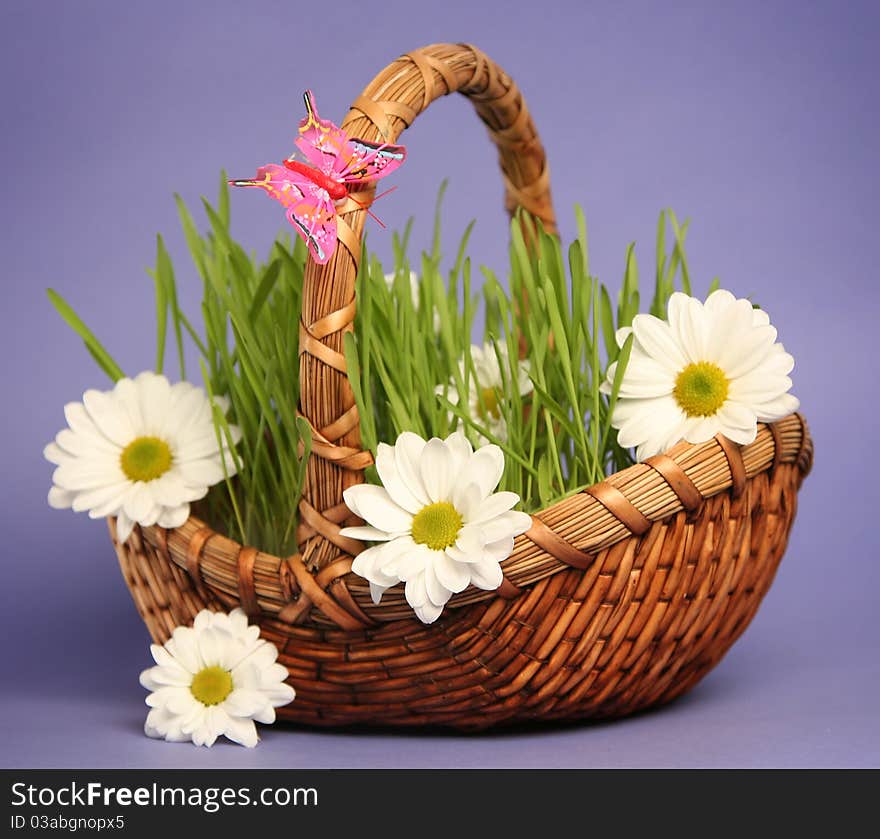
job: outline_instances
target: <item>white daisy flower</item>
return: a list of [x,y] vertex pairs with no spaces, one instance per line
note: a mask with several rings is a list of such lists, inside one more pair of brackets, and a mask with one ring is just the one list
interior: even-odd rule
[[[489,342],[481,346],[472,344],[470,350],[475,376],[470,377],[468,385],[468,413],[479,424],[483,426],[497,439],[503,442],[508,440],[507,427],[501,407],[504,397],[504,379],[498,355],[509,376],[509,357],[506,344]],[[515,384],[520,396],[525,396],[532,392],[533,386],[529,376],[530,365],[528,360],[519,360],[517,364],[517,380]],[[459,395],[455,384],[452,379],[447,386],[440,385],[435,388],[435,393],[443,395],[455,406],[459,403]],[[476,434],[476,442],[481,445],[489,442],[483,434]],[[463,359],[459,364],[461,375],[465,375],[465,363]]]
[[[729,291],[717,290],[704,303],[683,293],[673,293],[668,304],[668,322],[646,314],[636,315],[631,328],[619,329],[617,337],[621,346],[632,331],[634,341],[611,422],[619,430],[618,441],[623,448],[636,447],[639,461],[666,450],[682,439],[692,443],[703,443],[719,433],[742,445],[754,441],[758,422],[774,422],[798,409],[800,401],[789,393],[794,360],[776,340],[777,332],[764,311],[753,308],[748,299],[736,299]],[[610,393],[617,362],[610,365],[601,390]]]
[[[92,518],[116,516],[117,539],[125,542],[135,525],[173,528],[182,525],[189,516],[190,502],[204,497],[210,486],[224,479],[224,454],[227,473],[231,475],[236,469],[228,450],[220,451],[212,417],[211,404],[204,390],[184,381],[172,385],[164,376],[145,371],[133,379],[120,379],[111,391],[86,390],[81,403],[70,403],[64,407],[68,424],[44,450],[44,456],[57,466],[48,498],[51,507],[87,511]],[[214,402],[225,412],[229,409],[228,399],[217,397]],[[235,443],[241,437],[237,427],[230,426]]]
[[[420,285],[421,281],[419,276],[416,272],[411,270],[409,276],[412,303],[414,311],[418,311],[420,306]],[[389,291],[393,289],[394,283],[397,275],[393,272],[384,274],[384,280]],[[441,324],[439,311],[435,308],[433,314],[433,328],[436,334],[440,330]]]
[[157,665],[141,672],[140,684],[151,692],[145,700],[150,709],[143,729],[148,736],[175,742],[192,740],[193,744],[211,746],[221,734],[243,746],[254,747],[259,739],[254,721],[269,724],[275,721],[275,708],[290,703],[295,697],[295,690],[284,682],[289,673],[286,668],[276,662],[278,651],[274,645],[259,637],[259,626],[249,626],[245,613],[239,608],[228,614],[203,610],[196,616],[193,627],[177,627],[164,646],[151,645],[151,653]]
[[351,569],[369,581],[373,601],[378,603],[387,588],[404,581],[406,599],[424,624],[436,621],[451,596],[472,585],[488,591],[500,587],[503,577],[500,563],[513,551],[514,537],[526,531],[531,525],[530,515],[510,509],[519,502],[519,496],[511,492],[494,492],[504,470],[504,456],[498,447],[490,444],[475,451],[460,430],[443,440],[436,438],[426,441],[412,432],[402,433],[394,446],[379,444],[375,466],[384,486],[363,484],[348,488],[343,495],[349,508],[368,523],[364,526],[343,528],[342,534],[355,539],[380,542],[357,555]]

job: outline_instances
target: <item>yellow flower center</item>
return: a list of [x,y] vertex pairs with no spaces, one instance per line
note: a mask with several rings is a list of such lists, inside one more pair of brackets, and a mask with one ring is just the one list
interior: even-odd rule
[[682,370],[677,376],[673,393],[675,399],[687,416],[691,417],[715,415],[727,399],[729,388],[729,381],[723,370],[712,362],[699,362],[690,364]]
[[195,699],[206,706],[216,705],[224,701],[233,689],[233,681],[229,672],[217,666],[207,667],[196,673],[190,687],[191,692]]
[[172,461],[172,454],[170,448],[166,442],[158,437],[145,436],[137,438],[127,445],[120,455],[120,464],[123,472],[130,480],[140,482],[149,482],[161,476],[170,469]]
[[412,527],[412,538],[418,544],[423,544],[434,550],[442,550],[454,544],[457,536],[462,526],[462,518],[453,505],[447,502],[438,502],[424,507],[414,516]]
[[480,412],[486,419],[490,416],[494,419],[500,419],[500,410],[498,401],[499,393],[497,388],[489,387],[480,389],[481,401]]

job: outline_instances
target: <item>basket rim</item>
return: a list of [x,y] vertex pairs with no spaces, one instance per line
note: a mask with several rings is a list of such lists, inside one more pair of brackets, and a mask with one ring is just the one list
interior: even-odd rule
[[[652,526],[683,512],[696,517],[704,501],[728,490],[734,502],[756,476],[784,465],[798,470],[798,485],[811,469],[813,446],[807,423],[799,412],[771,424],[759,424],[755,442],[742,447],[719,435],[701,444],[680,443],[667,452],[617,472],[602,481],[573,494],[532,515],[534,527],[516,539],[513,553],[501,564],[506,578],[500,589],[489,592],[471,587],[453,596],[447,606],[452,609],[499,597],[517,597],[523,588],[570,567],[588,568],[598,552],[624,540],[644,538]],[[199,592],[208,591],[225,603],[241,605],[248,613],[288,623],[308,623],[351,630],[412,616],[400,585],[387,591],[380,604],[373,604],[366,581],[350,572],[352,558],[339,550],[340,557],[313,574],[306,567],[301,554],[282,558],[242,545],[193,515],[179,528],[167,529],[157,526],[136,528],[131,538],[145,540],[190,576]],[[114,518],[108,519],[112,540],[117,543]]]

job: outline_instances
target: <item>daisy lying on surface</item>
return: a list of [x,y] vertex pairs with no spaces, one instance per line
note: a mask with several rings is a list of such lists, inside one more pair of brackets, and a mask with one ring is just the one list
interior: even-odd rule
[[177,627],[164,646],[152,645],[151,652],[157,665],[141,672],[140,683],[151,692],[145,701],[151,708],[144,726],[147,736],[173,741],[191,741],[197,745],[211,746],[221,734],[243,746],[254,747],[259,740],[254,721],[267,724],[275,721],[275,708],[290,703],[295,697],[295,690],[285,683],[289,671],[276,661],[278,651],[274,645],[259,637],[259,626],[250,625],[242,609],[236,609],[227,615],[203,610],[196,616],[193,627]]

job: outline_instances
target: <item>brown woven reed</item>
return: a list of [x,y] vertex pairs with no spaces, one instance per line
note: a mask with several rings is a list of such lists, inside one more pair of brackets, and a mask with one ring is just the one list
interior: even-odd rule
[[[298,699],[279,711],[282,718],[321,725],[371,723],[481,728],[504,721],[618,716],[670,700],[692,687],[723,655],[748,624],[773,579],[794,518],[798,489],[812,462],[812,441],[799,414],[760,428],[756,441],[743,448],[720,437],[698,446],[683,444],[541,511],[504,564],[505,582],[496,593],[469,589],[453,597],[440,620],[425,627],[414,618],[400,587],[387,591],[380,606],[373,605],[365,581],[350,573],[351,558],[363,545],[339,535],[340,528],[355,520],[342,502],[342,489],[359,481],[372,456],[360,448],[357,408],[346,375],[341,339],[355,316],[354,284],[365,212],[350,201],[339,219],[340,246],[327,266],[308,263],[300,328],[301,412],[311,425],[314,440],[298,535],[301,553],[282,559],[236,543],[192,517],[180,529],[144,528],[119,545],[110,526],[123,574],[153,639],[163,643],[176,625],[191,623],[199,609],[241,607],[261,625],[263,635],[277,645]],[[352,135],[391,142],[437,97],[457,90],[472,100],[499,152],[508,212],[522,205],[552,230],[554,223],[545,153],[516,84],[480,51],[468,45],[435,45],[402,56],[379,74],[353,104],[342,126]]]

